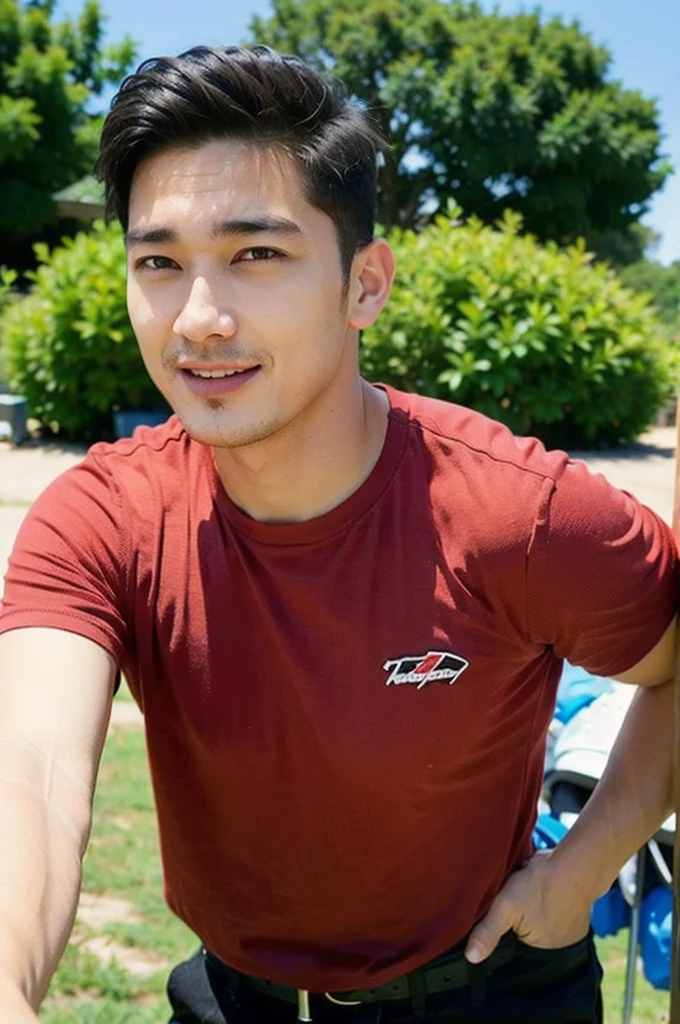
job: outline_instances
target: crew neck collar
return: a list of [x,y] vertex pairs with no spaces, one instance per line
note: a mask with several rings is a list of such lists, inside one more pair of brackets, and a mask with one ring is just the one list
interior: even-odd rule
[[323,514],[304,521],[288,523],[261,522],[250,517],[234,503],[225,490],[216,468],[212,452],[208,449],[214,482],[214,495],[217,506],[240,533],[259,543],[278,546],[286,546],[312,544],[327,539],[340,532],[371,508],[389,484],[401,461],[406,445],[408,433],[408,420],[401,410],[395,408],[395,392],[388,386],[376,384],[386,392],[390,405],[387,415],[387,429],[380,454],[371,472],[358,488],[340,503]]

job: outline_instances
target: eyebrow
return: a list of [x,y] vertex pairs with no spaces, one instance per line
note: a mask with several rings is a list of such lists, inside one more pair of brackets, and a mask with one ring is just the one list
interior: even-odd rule
[[[293,235],[302,236],[303,232],[300,226],[294,221],[281,217],[264,216],[251,219],[233,219],[217,222],[210,231],[211,237],[217,239],[226,237],[245,236],[260,234]],[[127,247],[154,244],[176,244],[180,238],[174,229],[165,227],[152,227],[147,229],[131,229],[126,232],[125,241]]]

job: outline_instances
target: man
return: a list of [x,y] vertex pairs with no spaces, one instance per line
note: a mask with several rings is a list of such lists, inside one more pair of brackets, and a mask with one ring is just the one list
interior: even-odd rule
[[[0,801],[1,811],[0,1002],[4,1024],[32,1021],[71,929],[90,820],[91,797],[118,668],[144,711],[169,906],[198,933],[202,952],[173,971],[168,988],[175,1022],[316,1021],[600,1021],[599,969],[588,932],[589,906],[668,812],[671,751],[673,622],[677,598],[676,553],[668,530],[653,514],[579,465],[468,410],[367,384],[358,374],[358,337],[387,302],[395,264],[386,241],[373,238],[377,136],[369,118],[304,63],[265,49],[201,49],[145,64],[122,85],[103,130],[99,170],[127,238],[130,316],[148,372],[178,415],[115,445],[100,445],[37,500],[19,536],[8,572],[0,626]],[[563,658],[642,686],[602,786],[568,838],[550,857],[530,857],[545,738]]]

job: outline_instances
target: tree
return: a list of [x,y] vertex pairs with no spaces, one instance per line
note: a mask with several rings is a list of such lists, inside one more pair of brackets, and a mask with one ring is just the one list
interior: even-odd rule
[[556,18],[544,22],[538,12],[506,17],[460,0],[273,0],[273,16],[253,19],[250,28],[253,40],[299,55],[338,76],[356,98],[369,106],[392,143],[394,158],[383,169],[379,201],[379,219],[386,228],[420,225],[453,197],[468,215],[478,215],[485,223],[494,223],[506,207],[518,210],[532,235],[566,244],[583,235],[587,240],[606,233],[627,234],[648,208],[650,198],[663,184],[671,169],[661,158],[659,118],[655,102],[607,78],[611,57],[574,23],[567,25]]
[[0,0],[0,239],[0,264],[15,265],[13,257],[22,243],[34,241],[57,218],[53,194],[93,169],[101,118],[91,111],[91,97],[101,94],[106,85],[118,82],[134,60],[134,47],[129,37],[116,46],[102,48],[102,16],[97,1],[87,0],[78,19],[52,23],[55,0]]

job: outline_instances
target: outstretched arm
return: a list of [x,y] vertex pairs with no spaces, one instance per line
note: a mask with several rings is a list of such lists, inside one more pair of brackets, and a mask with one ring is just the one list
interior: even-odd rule
[[114,661],[101,647],[77,635],[53,629],[15,629],[0,636],[0,1018],[9,1024],[37,1021],[36,1012],[68,940],[75,915],[81,879],[81,860],[89,837],[93,791],[110,712],[115,672]]

